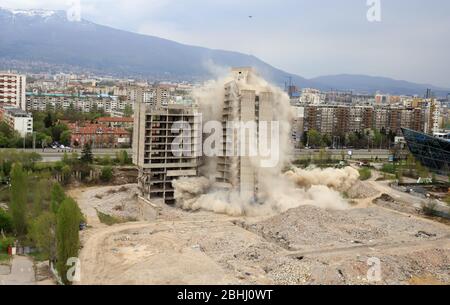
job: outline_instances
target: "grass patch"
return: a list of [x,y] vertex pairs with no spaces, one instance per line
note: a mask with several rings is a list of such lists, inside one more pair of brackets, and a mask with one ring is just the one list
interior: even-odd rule
[[0,264],[9,264],[10,262],[10,256],[8,254],[4,253],[0,253]]
[[381,176],[375,180],[378,181],[384,181],[389,180],[391,181],[396,180],[396,176],[391,174],[384,173],[382,173],[382,176]]
[[29,256],[33,258],[36,262],[41,262],[48,261],[49,259],[48,255],[45,254],[40,252],[33,252],[35,253],[31,253]]
[[395,175],[397,172],[396,166],[393,164],[384,164],[381,170],[383,172],[389,174],[391,174]]
[[363,181],[365,181],[371,178],[372,176],[372,171],[368,168],[361,168],[359,171],[360,176],[360,180]]
[[101,223],[111,226],[116,224],[120,224],[130,222],[134,222],[138,220],[134,218],[124,218],[108,215],[97,210],[97,214]]

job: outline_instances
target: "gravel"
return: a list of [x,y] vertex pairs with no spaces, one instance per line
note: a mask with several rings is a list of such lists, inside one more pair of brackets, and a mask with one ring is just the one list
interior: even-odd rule
[[124,186],[118,186],[105,189],[100,192],[87,191],[90,193],[86,194],[91,202],[92,207],[105,214],[124,219],[130,219],[137,218],[139,214],[138,204],[137,200],[138,190],[136,185],[128,185]]
[[359,199],[370,198],[376,196],[379,192],[373,188],[368,184],[361,181],[359,181],[353,185],[346,193],[350,199]]

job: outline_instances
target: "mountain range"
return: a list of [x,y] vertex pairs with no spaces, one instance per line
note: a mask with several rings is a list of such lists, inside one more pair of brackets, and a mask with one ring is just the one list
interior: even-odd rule
[[450,90],[426,84],[419,84],[387,78],[361,75],[345,75],[325,76],[309,79],[280,70],[254,56],[231,51],[217,50],[182,44],[166,39],[123,31],[84,20],[76,22],[68,21],[65,11],[31,10],[10,10],[0,8],[0,68],[5,69],[11,68],[11,64],[32,68],[36,70],[77,69],[90,72],[123,77],[134,77],[158,80],[204,80],[215,76],[217,67],[226,68],[234,66],[253,66],[265,78],[281,86],[289,81],[301,88],[309,87],[324,90],[350,90],[358,92],[373,93],[379,90],[385,93],[398,94],[423,95],[429,87],[435,94],[445,96]]

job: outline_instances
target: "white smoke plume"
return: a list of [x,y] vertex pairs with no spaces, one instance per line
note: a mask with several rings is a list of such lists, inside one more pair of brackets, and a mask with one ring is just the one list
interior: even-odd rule
[[[201,173],[204,177],[194,178],[183,178],[173,182],[177,206],[186,210],[205,210],[233,216],[259,216],[277,214],[304,205],[312,205],[328,209],[346,209],[350,206],[339,193],[346,191],[357,182],[359,175],[357,171],[351,168],[341,169],[324,169],[303,170],[295,168],[282,175],[282,169],[289,165],[292,148],[290,138],[292,113],[289,98],[280,88],[271,85],[257,75],[252,74],[247,84],[238,84],[242,90],[246,88],[260,92],[270,92],[274,95],[273,120],[280,122],[280,138],[279,153],[281,160],[275,168],[261,168],[257,167],[258,162],[252,162],[259,173],[259,195],[257,201],[244,199],[239,191],[221,186],[215,183],[214,179],[216,171],[216,158],[206,158]],[[233,76],[227,76],[208,83],[194,91],[193,96],[203,116],[203,122],[210,120],[221,121],[222,115],[225,84],[233,80]]]
[[344,210],[350,208],[348,202],[341,196],[341,192],[347,191],[359,180],[359,173],[352,168],[338,169],[324,169],[303,170],[295,168],[283,175],[265,179],[261,182],[261,202],[249,202],[242,199],[237,191],[223,189],[218,187],[210,180],[202,177],[198,178],[183,178],[173,182],[178,207],[187,210],[206,210],[232,216],[265,216],[284,212],[290,209],[305,205],[312,205],[326,209]]
[[347,167],[343,169],[338,169],[328,168],[323,170],[318,168],[306,170],[295,168],[285,173],[285,176],[295,183],[298,187],[309,188],[315,185],[322,185],[331,188],[340,192],[345,192],[349,190],[352,186],[358,182],[359,178],[359,172],[353,168]]

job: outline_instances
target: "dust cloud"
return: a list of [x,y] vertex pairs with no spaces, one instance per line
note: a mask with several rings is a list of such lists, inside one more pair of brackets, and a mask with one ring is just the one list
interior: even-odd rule
[[[203,166],[200,170],[202,177],[192,178],[181,178],[174,182],[176,204],[180,208],[187,210],[205,210],[232,216],[267,216],[277,214],[304,205],[311,205],[326,209],[336,209],[341,210],[350,208],[348,202],[340,195],[349,189],[358,181],[359,173],[352,168],[338,169],[317,169],[305,170],[294,168],[283,174],[283,169],[290,166],[291,160],[292,144],[290,139],[292,114],[289,98],[280,88],[271,85],[257,75],[252,73],[246,83],[239,82],[239,89],[245,89],[256,90],[257,95],[260,92],[270,92],[274,95],[273,120],[280,122],[279,147],[278,146],[280,159],[277,166],[268,168],[258,167],[259,162],[251,162],[259,176],[258,194],[256,198],[249,199],[243,197],[238,190],[215,182],[216,167],[217,158],[205,158]],[[203,116],[203,123],[209,120],[222,121],[223,98],[225,94],[225,84],[235,79],[230,75],[207,83],[193,92],[193,96]]]

